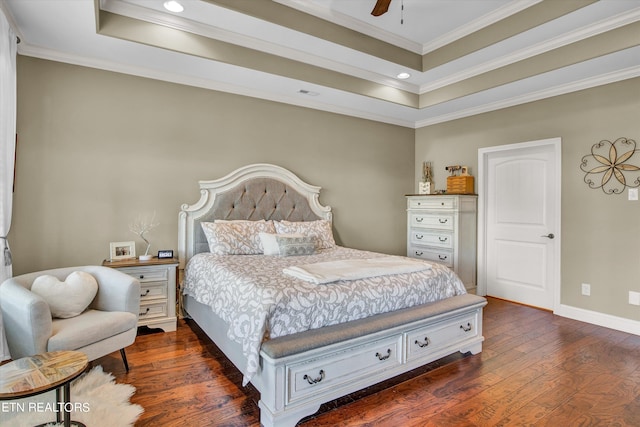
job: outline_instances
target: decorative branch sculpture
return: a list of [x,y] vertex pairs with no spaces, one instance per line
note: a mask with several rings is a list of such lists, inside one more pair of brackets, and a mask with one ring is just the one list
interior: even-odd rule
[[146,244],[146,249],[144,255],[139,256],[141,260],[148,260],[152,257],[149,255],[150,243],[144,234],[148,232],[160,224],[155,220],[156,215],[155,210],[153,214],[149,219],[149,216],[145,216],[139,215],[135,221],[129,225],[130,231],[138,235]]

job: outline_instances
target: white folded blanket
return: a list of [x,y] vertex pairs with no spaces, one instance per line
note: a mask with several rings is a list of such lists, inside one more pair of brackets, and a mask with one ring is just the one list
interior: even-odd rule
[[430,269],[431,265],[422,261],[407,258],[392,256],[383,257],[364,259],[351,259],[318,263],[289,267],[283,269],[283,273],[315,284],[324,284],[342,280],[353,280],[379,276],[407,273],[415,272]]

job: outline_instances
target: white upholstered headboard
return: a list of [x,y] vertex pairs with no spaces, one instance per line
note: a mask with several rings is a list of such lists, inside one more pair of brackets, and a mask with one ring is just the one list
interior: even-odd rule
[[322,219],[332,220],[331,207],[320,205],[318,197],[321,187],[313,186],[304,182],[289,170],[270,164],[253,164],[241,168],[219,179],[208,181],[199,181],[201,197],[194,205],[183,204],[179,213],[178,232],[178,253],[181,270],[192,256],[200,252],[208,251],[208,245],[200,224],[204,221],[212,221],[216,219],[235,220],[243,219],[254,220],[274,220],[307,221]]

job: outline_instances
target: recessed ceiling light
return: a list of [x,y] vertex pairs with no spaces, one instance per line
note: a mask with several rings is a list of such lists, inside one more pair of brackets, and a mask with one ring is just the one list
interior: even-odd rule
[[184,6],[183,8],[182,4],[175,0],[168,0],[170,1],[165,1],[164,4],[165,9],[169,10],[169,11],[178,13],[184,11]]
[[400,73],[396,76],[399,79],[407,79],[412,76],[408,73],[404,72]]

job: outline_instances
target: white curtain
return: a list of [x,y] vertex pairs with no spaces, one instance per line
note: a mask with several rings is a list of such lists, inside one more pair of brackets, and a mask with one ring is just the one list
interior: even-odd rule
[[[6,279],[12,277],[12,269],[11,254],[7,237],[11,223],[14,176],[16,130],[16,63],[17,41],[16,35],[10,26],[1,8],[0,10],[0,252],[0,283]],[[0,314],[0,361],[10,358]]]

